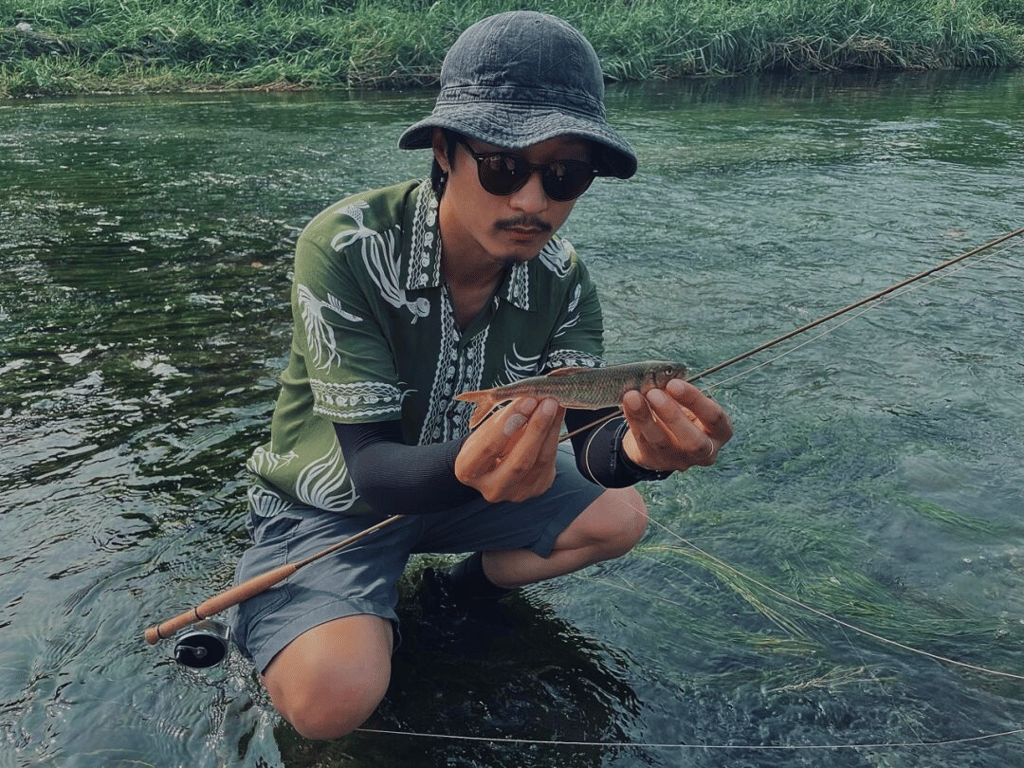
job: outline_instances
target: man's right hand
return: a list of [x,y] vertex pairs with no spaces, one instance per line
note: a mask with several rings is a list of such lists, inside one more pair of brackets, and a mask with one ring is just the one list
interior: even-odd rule
[[484,421],[466,440],[456,459],[455,474],[459,481],[478,490],[491,503],[506,501],[520,502],[538,496],[548,490],[554,480],[559,434],[565,411],[553,398],[539,400],[523,396]]

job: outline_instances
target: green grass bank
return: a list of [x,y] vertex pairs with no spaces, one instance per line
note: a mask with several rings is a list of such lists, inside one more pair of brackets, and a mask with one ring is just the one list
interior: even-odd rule
[[433,85],[445,52],[461,30],[477,19],[498,11],[527,8],[564,17],[584,32],[600,53],[609,80],[635,80],[787,70],[808,71],[877,68],[919,69],[1020,66],[1024,61],[1024,0],[522,0],[518,2],[475,0],[0,0],[0,96],[108,91],[126,92],[215,88],[395,88]]

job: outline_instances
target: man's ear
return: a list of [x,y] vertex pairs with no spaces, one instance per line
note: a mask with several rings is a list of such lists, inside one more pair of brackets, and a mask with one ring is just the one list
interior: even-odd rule
[[441,168],[444,173],[450,172],[450,161],[448,155],[448,143],[444,132],[439,127],[434,127],[432,134],[432,147],[434,158]]

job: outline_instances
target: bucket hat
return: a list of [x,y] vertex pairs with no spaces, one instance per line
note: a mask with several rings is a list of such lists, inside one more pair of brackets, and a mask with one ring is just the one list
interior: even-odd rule
[[626,179],[636,173],[637,159],[630,145],[606,122],[603,73],[596,52],[583,35],[565,21],[549,15],[530,11],[512,11],[488,17],[467,28],[447,53],[440,74],[441,89],[432,114],[408,128],[399,139],[400,149],[430,148],[433,128],[445,128],[505,149],[518,150],[558,136],[569,135],[594,141],[602,149],[593,161],[602,173]]

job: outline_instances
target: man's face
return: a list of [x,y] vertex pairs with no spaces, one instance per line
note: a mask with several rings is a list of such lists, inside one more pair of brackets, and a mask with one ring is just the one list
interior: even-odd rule
[[[534,258],[550,238],[564,224],[576,200],[559,202],[549,198],[543,188],[540,171],[533,173],[522,188],[508,195],[494,195],[484,190],[479,181],[477,163],[464,142],[456,142],[454,157],[449,160],[443,135],[435,130],[434,141],[435,157],[449,176],[440,205],[441,231],[446,255],[459,261],[472,260],[484,268],[490,265],[501,266]],[[556,137],[513,153],[536,166],[564,160],[590,161],[590,148],[585,141],[570,137]],[[502,152],[508,150],[472,139],[466,139],[474,153]]]

